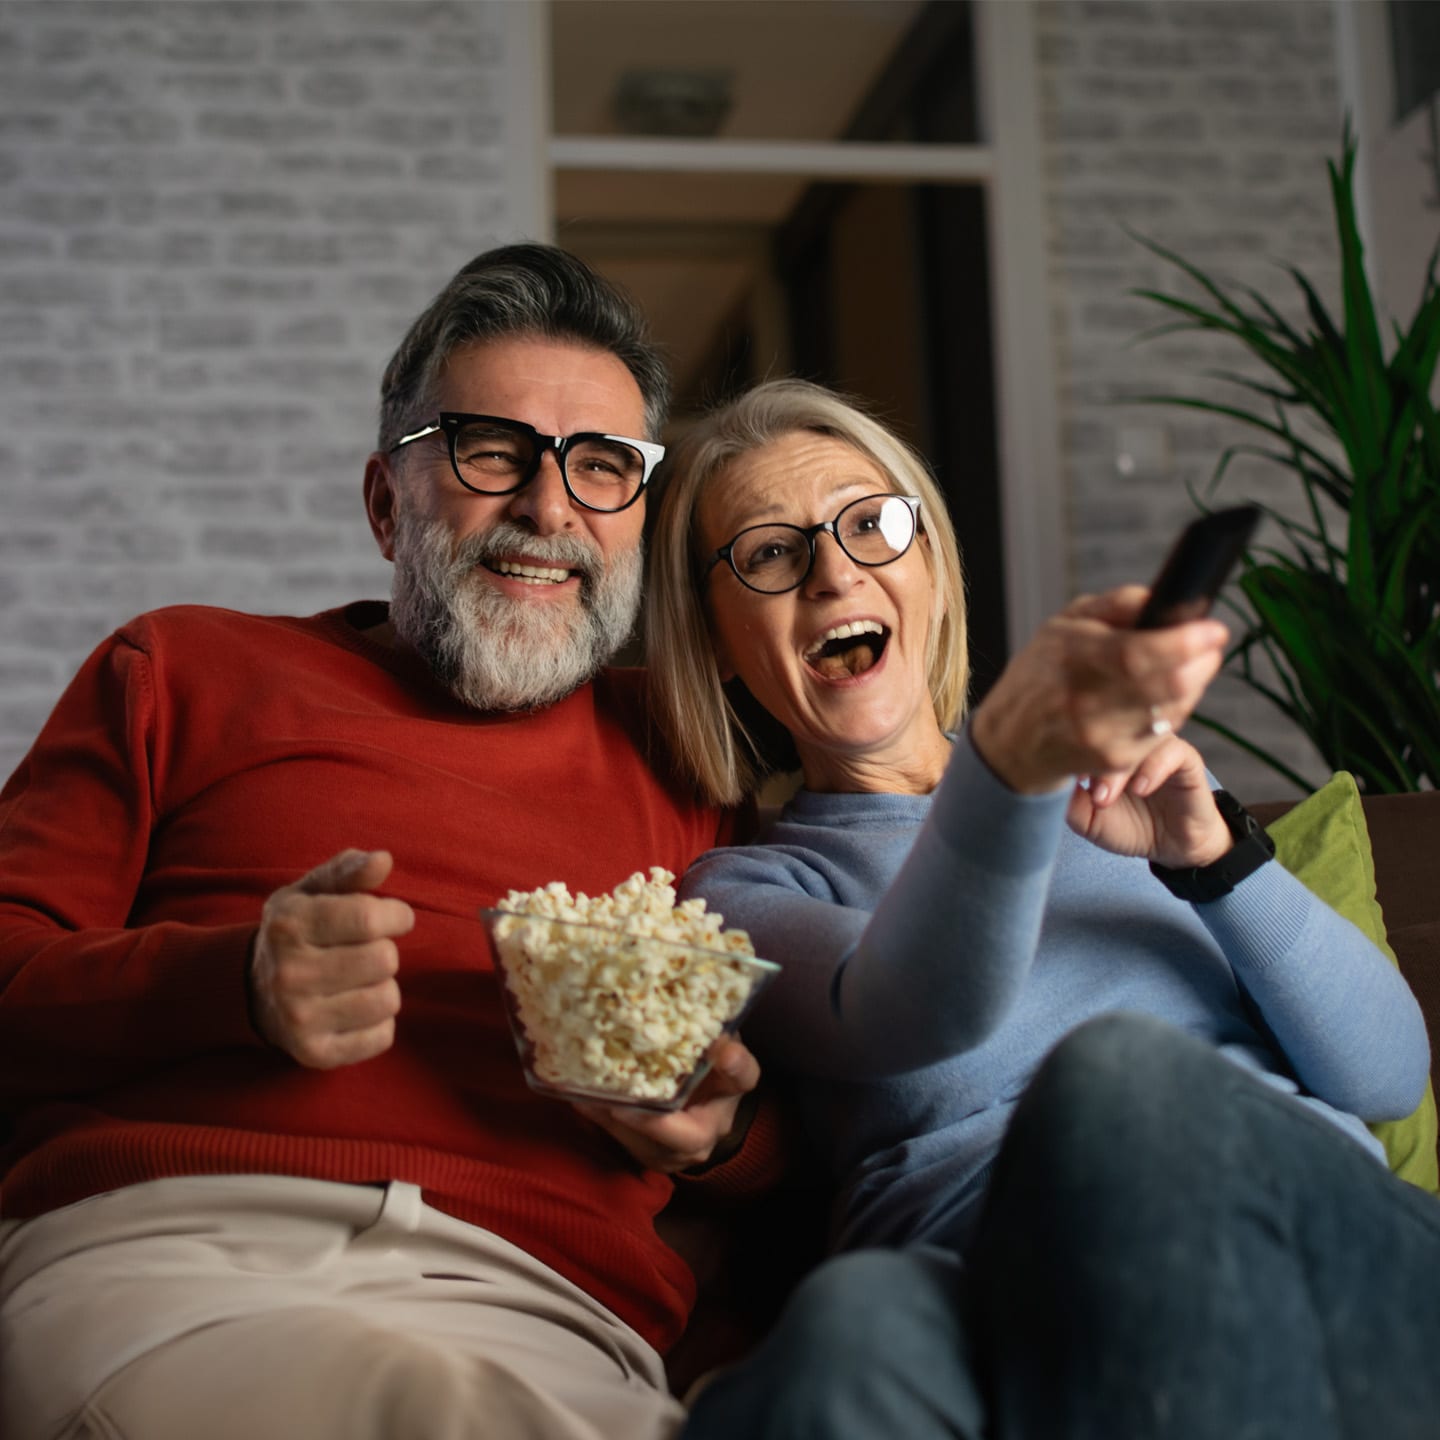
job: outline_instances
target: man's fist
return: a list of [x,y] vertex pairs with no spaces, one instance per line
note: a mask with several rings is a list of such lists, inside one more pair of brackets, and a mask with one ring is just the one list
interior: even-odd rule
[[388,852],[345,850],[292,884],[275,891],[266,902],[255,942],[249,978],[253,1019],[263,1038],[309,1068],[330,1069],[372,1057],[390,1048],[401,1003],[398,981],[399,955],[395,939],[414,928],[414,912],[404,901],[371,894],[389,876],[394,861]]

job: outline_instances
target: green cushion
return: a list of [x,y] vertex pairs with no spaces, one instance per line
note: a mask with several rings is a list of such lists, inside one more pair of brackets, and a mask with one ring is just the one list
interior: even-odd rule
[[[1373,856],[1359,791],[1351,773],[1338,771],[1326,785],[1267,827],[1277,846],[1277,859],[1306,886],[1370,938],[1393,962],[1399,964],[1387,940],[1383,915],[1377,900]],[[1384,1145],[1391,1168],[1398,1176],[1432,1193],[1440,1193],[1440,1175],[1437,1171],[1437,1112],[1432,1084],[1428,1080],[1424,1096],[1415,1113],[1403,1120],[1378,1123],[1369,1127]]]

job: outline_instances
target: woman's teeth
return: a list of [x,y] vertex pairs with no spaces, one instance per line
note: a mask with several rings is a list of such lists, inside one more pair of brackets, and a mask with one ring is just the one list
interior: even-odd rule
[[837,679],[858,676],[873,666],[883,651],[886,638],[884,627],[872,620],[846,623],[832,628],[819,637],[805,653],[805,660],[824,677]]
[[821,655],[825,648],[834,642],[849,640],[855,637],[871,634],[878,636],[884,636],[884,627],[877,622],[868,620],[848,622],[831,628],[816,639],[805,653],[805,659],[813,664]]

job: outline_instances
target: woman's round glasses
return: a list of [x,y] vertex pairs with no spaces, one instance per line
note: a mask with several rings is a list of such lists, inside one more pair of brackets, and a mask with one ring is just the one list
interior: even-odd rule
[[565,437],[542,434],[529,425],[509,418],[444,411],[435,420],[396,441],[390,452],[438,432],[446,436],[453,471],[463,486],[476,493],[491,495],[514,494],[537,475],[544,453],[555,450],[567,492],[577,504],[594,511],[613,512],[625,509],[637,500],[665,452],[663,445],[628,437],[584,431]]
[[883,566],[899,558],[908,550],[917,532],[920,497],[891,494],[868,495],[846,505],[834,519],[803,527],[778,522],[747,527],[715,552],[704,572],[705,576],[724,560],[742,584],[761,594],[781,594],[802,586],[814,567],[817,535],[828,532],[853,561],[867,567]]

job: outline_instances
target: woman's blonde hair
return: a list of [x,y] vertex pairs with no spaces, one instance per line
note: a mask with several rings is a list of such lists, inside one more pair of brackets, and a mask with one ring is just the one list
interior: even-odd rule
[[657,720],[683,773],[714,803],[733,804],[750,794],[767,774],[793,766],[796,758],[781,727],[758,706],[738,679],[722,685],[715,660],[702,587],[703,556],[697,554],[695,528],[701,498],[734,460],[797,432],[810,432],[838,439],[875,463],[899,493],[920,495],[920,527],[927,537],[935,600],[927,644],[927,677],[937,721],[947,731],[958,727],[963,716],[968,679],[964,584],[958,548],[943,494],[922,457],[854,403],[825,388],[801,379],[765,382],[701,419],[682,439],[669,464],[652,534],[645,625],[647,656]]

